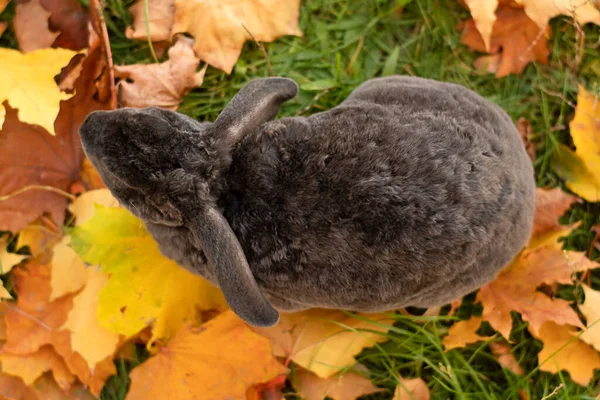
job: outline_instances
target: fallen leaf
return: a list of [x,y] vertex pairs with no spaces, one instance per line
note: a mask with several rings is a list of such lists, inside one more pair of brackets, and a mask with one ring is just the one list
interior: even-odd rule
[[291,0],[282,2],[274,0],[222,0],[218,2],[209,2],[201,0],[175,0],[175,19],[172,29],[172,33],[188,32],[196,39],[194,49],[199,59],[230,74],[240,54],[244,43],[252,38],[248,30],[257,41],[270,42],[283,35],[303,35],[298,27],[299,0]]
[[4,286],[0,285],[0,299],[13,299],[12,295],[9,292]]
[[556,373],[562,370],[568,371],[573,381],[583,386],[587,386],[593,377],[595,369],[600,369],[600,356],[592,347],[575,337],[577,330],[572,327],[565,325],[559,325],[553,322],[545,322],[537,332],[529,327],[531,334],[544,343],[544,346],[538,355],[538,360],[541,370],[553,373]]
[[19,400],[38,400],[32,392],[23,381],[23,380],[17,377],[6,374],[0,372],[0,399],[3,400],[7,399],[10,400],[16,399]]
[[393,400],[430,400],[430,392],[425,382],[420,378],[408,379],[400,377],[400,384],[396,388],[394,395]]
[[593,346],[596,350],[600,351],[600,292],[595,290],[584,284],[581,284],[585,294],[585,302],[579,305],[579,309],[586,319],[586,330],[581,334],[580,339],[585,342]]
[[39,263],[45,264],[49,262],[52,256],[52,248],[61,240],[62,232],[58,231],[56,226],[45,219],[37,219],[34,223],[30,224],[19,232],[16,247],[20,249],[25,246],[28,247],[31,254]]
[[94,215],[96,209],[95,205],[100,205],[104,207],[118,207],[119,205],[118,201],[107,188],[102,189],[92,190],[79,195],[69,206],[69,210],[76,218],[76,225],[82,225],[89,221]]
[[535,146],[532,140],[532,129],[530,121],[523,117],[520,117],[517,122],[517,129],[522,140],[524,144],[528,155],[531,161],[535,161],[536,157]]
[[496,20],[493,26],[489,47],[485,43],[473,20],[469,20],[464,26],[465,31],[461,42],[478,52],[487,52],[491,54],[501,54],[495,73],[498,78],[507,76],[512,73],[517,74],[521,73],[529,62],[536,61],[546,65],[549,54],[547,46],[547,39],[551,33],[549,26],[542,30],[527,16],[523,10],[504,6],[500,6],[496,12]]
[[540,235],[552,231],[558,230],[564,227],[557,222],[561,216],[578,200],[575,196],[563,192],[560,188],[548,189],[536,188],[536,198],[535,202],[536,210],[534,217],[534,223],[532,231],[532,236]]
[[[0,230],[19,231],[45,212],[49,212],[57,223],[63,223],[67,198],[62,194],[55,193],[55,188],[65,192],[73,181],[78,179],[82,161],[84,156],[79,137],[79,127],[89,112],[100,109],[106,109],[111,106],[95,100],[96,91],[95,80],[102,72],[104,63],[102,49],[96,46],[90,49],[83,66],[82,73],[76,82],[75,95],[67,101],[61,102],[59,114],[54,126],[58,135],[53,137],[39,127],[22,123],[18,120],[16,111],[9,107],[0,137],[0,159],[2,163],[0,170]],[[33,97],[37,99],[45,96],[32,85]],[[27,190],[34,185],[49,186],[49,189],[37,189]],[[37,51],[21,57],[28,57],[38,53]],[[6,64],[4,57],[1,70]]]
[[268,328],[254,328],[258,332],[272,340],[276,356],[288,357],[297,364],[314,373],[321,378],[329,378],[343,369],[356,363],[354,356],[361,352],[363,348],[370,346],[387,339],[385,334],[390,327],[393,320],[388,314],[358,314],[354,316],[337,310],[313,309],[301,312],[281,314],[280,321],[276,326]]
[[498,5],[498,0],[480,1],[482,0],[465,0],[465,2],[468,7],[477,29],[480,34],[485,45],[485,50],[489,52],[493,25],[496,20],[496,16],[495,12]]
[[549,23],[550,19],[560,15],[566,15],[572,17],[581,25],[589,23],[594,23],[600,26],[600,12],[589,0],[554,0],[550,1],[544,0],[513,0],[518,4],[523,5],[526,13],[541,29]]
[[30,386],[47,371],[51,371],[56,381],[64,391],[69,390],[75,380],[75,376],[68,370],[64,362],[51,346],[46,345],[39,348],[36,352],[24,355],[16,355],[5,352],[0,354],[0,360],[2,364],[2,372],[11,375],[20,377],[26,385]]
[[121,208],[106,208],[98,206],[93,218],[86,223],[75,228],[70,246],[87,262],[100,265],[102,271],[110,275],[108,283],[100,293],[98,308],[98,317],[101,324],[116,333],[129,337],[135,334],[150,324],[154,322],[153,341],[158,338],[169,339],[188,321],[196,323],[200,322],[200,311],[215,308],[224,308],[226,304],[222,293],[206,280],[187,271],[162,255],[156,243],[144,227],[142,222],[126,210]]
[[51,264],[52,268],[50,285],[51,289],[49,300],[53,301],[65,295],[77,292],[84,287],[86,280],[86,268],[85,264],[73,250],[69,246],[70,240],[70,236],[65,236],[54,248]]
[[373,385],[370,380],[356,373],[350,372],[335,376],[325,379],[321,378],[310,372],[299,368],[293,376],[292,382],[298,394],[305,400],[321,400],[327,397],[337,400],[354,400],[363,395],[379,392],[384,390]]
[[476,332],[480,327],[482,322],[482,317],[471,317],[470,319],[456,322],[448,329],[448,335],[444,337],[442,342],[446,350],[447,351],[454,348],[461,348],[476,342],[489,339],[490,337],[479,336]]
[[90,370],[94,370],[97,363],[114,354],[119,343],[119,336],[100,325],[96,314],[99,293],[108,282],[108,276],[102,272],[93,267],[87,268],[87,276],[84,289],[75,296],[73,300],[73,307],[68,314],[68,318],[62,328],[71,331],[71,348],[78,353],[85,359],[89,366]]
[[0,237],[0,275],[9,273],[13,267],[17,265],[27,258],[27,256],[8,252],[6,240]]
[[[2,21],[0,21],[0,37],[1,37],[3,33],[8,26],[8,25],[6,22]],[[7,5],[9,0],[0,0],[0,15]],[[2,111],[0,111],[0,116],[2,116]]]
[[79,383],[73,384],[67,393],[57,384],[49,373],[46,373],[36,380],[28,389],[40,400],[96,400],[97,398],[93,395]]
[[583,198],[591,202],[600,201],[600,103],[598,98],[586,91],[584,87],[580,85],[578,95],[577,105],[574,118],[570,123],[570,133],[576,148],[574,153],[564,145],[559,155],[557,173],[565,180],[568,188]]
[[[146,18],[144,1],[138,1],[131,6],[129,10],[133,17],[133,25],[126,28],[126,37],[130,39],[147,40],[148,36],[152,42],[170,41],[172,36],[171,32],[174,20],[174,0],[148,0],[148,14]],[[148,30],[145,24],[148,24]]]
[[[41,49],[24,54],[16,50],[5,48],[0,48],[0,57],[3,61],[0,67],[0,103],[7,101],[12,109],[18,109],[18,116],[15,110],[13,118],[27,124],[35,124],[43,128],[51,134],[55,136],[54,122],[59,112],[59,104],[61,100],[66,100],[73,96],[60,91],[54,80],[54,76],[60,72],[77,53],[66,49]],[[4,134],[10,128],[4,120],[4,116],[0,113],[0,125],[4,122],[3,129]],[[7,117],[10,112],[6,109]],[[20,157],[25,156],[21,152]]]
[[40,0],[15,0],[16,4],[16,8],[15,15],[12,22],[18,44],[21,51],[25,53],[41,49],[45,49],[51,47],[59,33],[51,32],[48,26],[48,21],[50,14],[41,4]]
[[78,51],[89,47],[89,33],[88,24],[90,20],[89,13],[85,10],[77,0],[40,0],[43,6],[50,12],[49,25],[50,29],[55,32],[59,32],[59,34],[52,46]]
[[[2,21],[0,21],[0,38],[8,26],[8,24],[6,22]],[[1,115],[3,113],[1,112],[0,112]]]
[[138,108],[154,106],[172,110],[176,110],[185,95],[194,87],[199,87],[202,83],[206,67],[197,72],[196,71],[200,61],[194,54],[193,45],[194,41],[180,34],[175,45],[168,50],[169,60],[159,64],[139,64],[115,67],[116,76],[127,79],[120,82],[123,106]]
[[287,373],[287,369],[273,357],[269,341],[254,332],[231,311],[227,311],[198,328],[184,326],[170,342],[156,355],[134,369],[130,374],[132,384],[126,399],[131,400],[155,398],[160,399],[174,398],[181,400],[204,398],[215,398],[244,399],[247,389],[257,383],[266,382],[280,375]]
[[92,191],[93,190],[106,188],[99,174],[95,168],[86,157],[83,162],[80,175],[81,177],[82,184],[86,190]]
[[544,323],[551,321],[561,324],[567,324],[583,327],[576,312],[572,309],[567,301],[558,298],[553,299],[535,289],[543,283],[550,284],[557,283],[568,284],[572,283],[571,275],[575,272],[596,268],[600,265],[591,261],[583,253],[564,251],[554,244],[532,249],[524,249],[509,266],[502,270],[495,280],[481,288],[477,295],[477,300],[482,302],[483,308],[482,318],[489,322],[492,327],[508,339],[512,326],[511,310],[521,313],[523,320],[529,322],[530,329],[537,332]]
[[508,344],[499,342],[490,342],[488,345],[492,353],[496,358],[499,364],[504,367],[508,369],[518,376],[523,376],[524,374],[523,368],[520,365],[514,356],[511,352],[511,348]]

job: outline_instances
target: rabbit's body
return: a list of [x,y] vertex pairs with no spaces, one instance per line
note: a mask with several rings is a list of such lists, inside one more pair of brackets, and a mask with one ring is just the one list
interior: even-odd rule
[[[210,170],[214,181],[208,180],[210,199],[229,223],[259,288],[276,308],[289,311],[313,307],[338,308],[357,311],[389,310],[399,307],[440,305],[462,296],[491,280],[525,245],[532,226],[535,185],[532,166],[512,121],[499,107],[461,86],[412,77],[376,78],[360,86],[339,107],[304,118],[299,117],[263,122],[246,131]],[[204,243],[189,227],[145,221],[166,256],[217,284],[223,279],[203,254]],[[202,135],[197,135],[201,147],[210,147]],[[212,128],[219,135],[219,119]]]

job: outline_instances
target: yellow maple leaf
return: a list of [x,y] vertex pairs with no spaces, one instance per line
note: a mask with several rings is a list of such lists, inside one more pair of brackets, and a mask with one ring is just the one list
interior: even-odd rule
[[96,210],[95,205],[98,204],[107,207],[118,207],[119,205],[118,201],[107,188],[88,191],[77,197],[69,206],[69,210],[76,218],[76,225],[82,225],[92,218]]
[[273,344],[276,355],[288,357],[297,364],[314,373],[321,378],[329,378],[343,369],[352,366],[357,362],[354,356],[361,352],[363,348],[371,346],[387,339],[385,334],[393,322],[393,318],[386,314],[360,314],[352,315],[336,310],[313,309],[301,312],[281,314],[280,321],[275,327],[254,329],[269,338]]
[[298,27],[298,18],[299,0],[280,1],[276,0],[226,0],[214,1],[192,0],[175,0],[175,19],[172,29],[172,33],[188,32],[196,38],[194,49],[200,59],[217,68],[230,74],[240,54],[245,41],[252,39],[248,30],[257,41],[270,42],[283,35],[294,35],[301,36],[301,32]]
[[[50,134],[55,135],[54,122],[59,112],[60,101],[69,99],[72,95],[60,91],[53,78],[62,70],[77,53],[66,49],[43,49],[24,54],[16,50],[5,48],[0,48],[0,58],[2,62],[0,66],[0,104],[6,100],[11,107],[18,109],[19,120],[29,124],[36,124],[47,130]],[[5,112],[4,107],[0,107],[0,127],[3,123]]]
[[471,317],[470,319],[456,322],[449,328],[447,337],[446,335],[442,342],[447,350],[464,347],[469,344],[488,339],[490,337],[484,337],[477,334],[476,331],[480,328],[482,321],[482,317]]
[[104,287],[108,281],[108,276],[94,267],[90,267],[86,269],[87,275],[84,289],[73,298],[73,307],[70,311],[66,322],[61,328],[71,330],[71,344],[73,351],[77,352],[85,359],[89,366],[90,370],[94,370],[95,365],[114,353],[119,343],[119,335],[112,332],[98,323],[98,319],[95,312],[98,302],[98,294]]
[[538,361],[540,365],[540,370],[555,373],[561,370],[565,370],[569,372],[572,380],[580,385],[587,386],[593,377],[595,369],[600,369],[600,356],[592,347],[575,337],[577,330],[571,326],[565,325],[559,325],[553,322],[545,322],[537,332],[528,327],[532,335],[544,343],[544,346],[538,355]]
[[62,296],[79,291],[85,285],[86,277],[86,267],[84,263],[74,251],[69,246],[70,240],[70,236],[66,236],[53,248],[53,254],[51,263],[52,269],[50,284],[51,288],[50,301],[57,299]]
[[274,358],[269,341],[254,332],[231,311],[227,311],[197,328],[183,326],[172,340],[157,354],[133,370],[130,375],[132,382],[126,400],[167,399],[189,400],[196,399],[245,399],[246,392],[252,385],[269,381],[276,377],[287,373],[287,369]]
[[130,337],[154,322],[152,343],[157,337],[167,339],[173,336],[186,321],[200,322],[200,311],[215,308],[224,308],[226,303],[220,290],[201,277],[194,275],[162,255],[156,243],[145,229],[142,222],[126,210],[121,208],[106,208],[98,205],[94,217],[84,224],[75,228],[71,241],[71,247],[87,262],[100,265],[102,271],[110,275],[110,279],[100,293],[97,313],[101,324],[114,332]]
[[580,85],[574,119],[570,123],[570,133],[576,148],[574,153],[565,146],[561,147],[557,155],[558,164],[556,168],[557,172],[566,182],[568,188],[583,198],[591,202],[600,201],[600,99],[589,93]]
[[359,374],[352,372],[345,373],[325,379],[321,378],[310,372],[302,369],[297,369],[294,374],[293,384],[298,393],[302,398],[312,400],[323,399],[326,397],[336,400],[354,400],[361,396],[385,390],[375,386],[369,379]]
[[582,287],[585,293],[585,302],[579,306],[579,309],[585,317],[587,321],[586,326],[586,330],[581,334],[580,339],[593,346],[596,350],[600,351],[600,292],[595,290],[582,283]]

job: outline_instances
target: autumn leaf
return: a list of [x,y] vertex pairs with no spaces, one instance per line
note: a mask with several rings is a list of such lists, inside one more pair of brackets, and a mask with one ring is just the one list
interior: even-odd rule
[[210,2],[199,0],[175,0],[175,18],[171,33],[189,32],[196,39],[194,47],[195,53],[200,59],[217,68],[230,74],[240,54],[245,40],[252,40],[248,30],[257,41],[270,42],[283,35],[303,35],[298,27],[298,18],[299,0],[292,0],[283,2],[272,0],[222,0],[218,2]]
[[37,262],[43,264],[47,264],[50,260],[52,256],[52,249],[61,239],[62,233],[54,223],[52,223],[45,218],[41,218],[30,224],[19,232],[19,233],[16,245],[17,249],[27,247],[30,253]]
[[104,207],[118,207],[119,205],[118,201],[107,188],[102,189],[92,190],[79,195],[69,206],[69,210],[76,218],[76,225],[81,225],[89,221],[93,217],[96,210],[95,205],[100,205]]
[[475,62],[479,69],[495,73],[498,78],[507,76],[512,73],[517,74],[521,73],[529,62],[536,61],[546,65],[548,59],[549,51],[547,47],[547,40],[551,32],[549,26],[542,30],[528,17],[522,9],[500,6],[496,12],[496,17],[488,46],[477,29],[475,21],[471,20],[466,23],[462,43],[479,52],[487,52],[493,54],[491,57],[487,56]]
[[408,379],[400,377],[400,384],[396,388],[394,395],[393,400],[430,400],[430,393],[428,388],[425,382],[420,378]]
[[[126,35],[128,39],[147,40],[149,31],[149,37],[152,42],[157,42],[170,41],[172,36],[171,32],[174,20],[174,0],[148,0],[148,11],[147,18],[145,12],[145,1],[138,1],[131,6],[129,10],[133,17],[133,25],[126,28]],[[145,28],[147,22],[149,29]]]
[[226,304],[221,292],[201,277],[192,274],[162,255],[156,243],[146,230],[140,220],[124,209],[97,207],[96,212],[93,218],[75,229],[70,246],[87,262],[100,265],[102,271],[110,275],[108,283],[100,293],[98,308],[98,317],[101,324],[114,332],[129,337],[135,334],[150,324],[154,322],[153,340],[159,338],[170,339],[186,321],[200,322],[200,311],[215,308],[222,308]]
[[156,355],[134,369],[130,374],[132,384],[126,399],[131,400],[155,398],[160,399],[174,398],[181,400],[204,398],[219,399],[244,399],[247,389],[257,383],[266,382],[280,375],[287,373],[287,369],[273,357],[269,341],[254,332],[231,311],[227,311],[197,328],[183,326],[174,338]]
[[69,246],[70,240],[70,236],[65,236],[54,248],[51,262],[52,266],[51,281],[50,280],[51,291],[49,299],[53,301],[67,294],[73,293],[77,292],[84,287],[86,280],[86,267],[84,263],[74,251]]
[[154,106],[172,110],[176,110],[185,95],[194,87],[199,87],[202,83],[206,67],[196,72],[200,61],[195,55],[193,49],[193,40],[180,34],[175,45],[169,49],[169,60],[159,64],[139,64],[115,67],[116,76],[127,79],[120,82],[123,106],[139,108]]
[[391,327],[392,319],[388,314],[359,314],[353,315],[335,310],[313,309],[304,312],[281,314],[280,321],[276,326],[268,328],[256,328],[257,332],[269,338],[273,344],[276,356],[288,357],[297,364],[314,373],[321,378],[329,378],[343,369],[356,363],[354,356],[361,352],[363,348],[373,345],[378,342],[386,340],[385,332]]
[[79,51],[89,46],[89,33],[88,24],[90,20],[89,14],[77,0],[40,0],[45,9],[50,12],[49,27],[53,32],[58,32],[59,34],[52,46]]
[[369,379],[359,374],[352,372],[344,373],[338,376],[333,376],[329,378],[323,379],[308,371],[301,369],[297,369],[293,376],[292,382],[297,392],[303,399],[310,400],[321,400],[328,397],[334,400],[354,400],[363,395],[374,393],[384,390],[375,386]]
[[577,330],[572,327],[565,325],[559,325],[553,322],[545,322],[537,332],[529,327],[529,329],[532,335],[544,343],[544,346],[538,355],[538,359],[541,371],[556,373],[562,370],[568,371],[573,381],[583,386],[587,386],[593,377],[595,369],[600,369],[600,356],[592,347],[575,337]]
[[0,236],[0,275],[5,274],[11,271],[13,267],[17,265],[24,260],[28,256],[8,252],[7,247],[7,243],[6,239]]
[[560,15],[564,15],[572,17],[580,24],[594,23],[600,26],[600,12],[589,0],[554,0],[550,1],[546,0],[513,0],[518,4],[524,6],[525,13],[541,28],[549,24],[550,19]]
[[456,322],[448,329],[448,335],[444,337],[442,342],[446,350],[465,347],[467,345],[491,338],[478,335],[476,332],[480,327],[482,322],[482,317],[471,317],[470,319]]
[[42,5],[40,0],[15,0],[16,4],[16,12],[12,22],[19,47],[22,52],[26,53],[37,50],[51,47],[59,33],[51,32],[48,26],[48,21],[50,14]]
[[[79,137],[79,127],[89,112],[99,109],[106,109],[110,106],[95,99],[96,89],[94,82],[103,66],[103,54],[99,47],[93,47],[83,62],[82,73],[76,81],[76,94],[67,101],[61,102],[59,115],[54,124],[58,136],[52,137],[40,127],[23,123],[17,117],[17,111],[9,107],[0,136],[0,157],[2,167],[0,171],[0,230],[19,231],[45,212],[49,212],[57,223],[63,223],[67,198],[62,194],[56,193],[53,188],[65,191],[74,180],[78,179],[81,165],[84,156]],[[43,98],[45,94],[32,85],[32,97]],[[51,188],[25,190],[33,185],[47,186]],[[5,68],[7,60],[3,59],[0,69]],[[26,57],[39,53],[33,52],[21,57]],[[0,83],[0,91],[4,87]]]
[[560,188],[556,188],[548,190],[536,188],[536,209],[534,217],[534,222],[532,232],[532,236],[540,235],[548,232],[562,229],[564,227],[559,224],[558,220],[574,203],[578,201],[576,197],[564,192]]
[[585,342],[593,346],[596,350],[600,351],[600,292],[595,290],[584,284],[581,284],[585,294],[585,302],[579,306],[579,309],[586,319],[586,330],[581,334],[580,339]]
[[568,188],[583,198],[591,202],[600,202],[600,102],[597,97],[586,91],[584,87],[580,85],[574,119],[570,123],[570,133],[576,149],[573,153],[568,147],[562,146],[556,160],[559,164],[556,168],[557,173],[565,180]]
[[477,0],[464,0],[469,9],[475,25],[483,40],[485,47],[485,51],[490,51],[490,43],[492,32],[492,28],[496,20],[496,16],[495,12],[498,5],[498,0],[489,0],[485,1]]
[[[14,120],[19,120],[26,124],[36,124],[51,134],[55,136],[54,122],[59,112],[59,101],[68,99],[73,96],[60,91],[54,80],[54,76],[77,54],[73,51],[65,49],[41,49],[24,54],[16,50],[5,48],[0,48],[0,59],[4,61],[0,65],[0,103],[7,101],[10,107],[19,111],[14,111]],[[4,112],[0,112],[0,125],[4,124],[2,128],[4,134],[11,125],[4,121]],[[6,109],[7,114],[11,113]]]

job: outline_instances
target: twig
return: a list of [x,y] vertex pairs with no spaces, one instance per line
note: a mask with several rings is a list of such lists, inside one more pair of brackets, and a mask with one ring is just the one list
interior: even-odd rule
[[73,195],[60,189],[56,188],[52,186],[38,185],[28,185],[14,192],[1,196],[0,197],[0,202],[8,200],[13,197],[15,197],[21,194],[31,190],[44,190],[56,193],[66,197],[73,201],[77,197]]
[[115,80],[112,55],[109,38],[103,13],[103,5],[99,4],[101,0],[91,0],[90,4],[91,4],[93,12],[92,17],[95,23],[97,32],[100,37],[107,65],[109,78],[109,89],[111,100],[111,106],[116,107],[115,88]]
[[562,383],[556,387],[551,393],[543,397],[541,400],[546,400],[552,397],[558,393],[558,391],[564,387],[564,384]]
[[243,23],[242,22],[242,26],[251,37],[253,40],[257,45],[266,59],[267,66],[270,76],[275,76],[272,67],[269,57],[263,44],[256,40],[256,39],[253,34],[249,31]]

